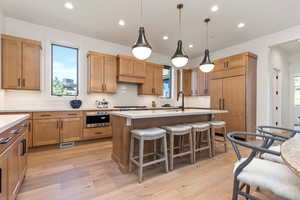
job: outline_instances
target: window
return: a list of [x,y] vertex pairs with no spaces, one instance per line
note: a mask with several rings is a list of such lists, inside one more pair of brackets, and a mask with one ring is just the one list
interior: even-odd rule
[[51,95],[56,96],[77,96],[79,92],[78,89],[78,49],[54,44],[52,44],[52,70],[51,91]]
[[172,67],[170,66],[164,66],[163,71],[163,97],[166,98],[171,98],[172,88]]
[[300,76],[296,76],[298,77],[294,77],[294,89],[295,95],[294,97],[295,101],[294,99],[295,103],[295,106],[300,106]]

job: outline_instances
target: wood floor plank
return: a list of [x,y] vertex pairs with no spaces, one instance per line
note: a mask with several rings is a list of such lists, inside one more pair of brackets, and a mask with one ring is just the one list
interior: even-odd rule
[[[162,165],[145,169],[145,179],[142,184],[138,184],[136,174],[122,174],[118,169],[117,165],[111,160],[112,144],[110,140],[101,140],[92,142],[85,142],[70,148],[62,149],[55,147],[45,147],[32,150],[29,154],[28,167],[27,175],[17,199],[22,200],[94,200],[183,200],[227,200],[231,199],[233,177],[232,173],[233,165],[236,158],[230,147],[228,153],[222,153],[223,148],[218,149],[218,155],[210,160],[205,152],[200,155],[200,161],[192,165],[189,164],[188,160],[182,159],[177,160],[175,164],[175,170],[166,174]],[[274,200],[274,198],[267,198],[261,194],[256,194],[266,200]]]

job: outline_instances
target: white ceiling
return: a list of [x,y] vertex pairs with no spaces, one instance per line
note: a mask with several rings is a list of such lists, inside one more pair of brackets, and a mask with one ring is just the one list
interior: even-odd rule
[[[144,23],[148,38],[155,52],[171,56],[175,50],[177,38],[178,22],[178,13],[176,7],[177,3],[182,2],[186,5],[183,10],[183,39],[186,51],[190,57],[196,57],[200,55],[205,47],[205,27],[203,23],[203,19],[208,16],[212,18],[210,26],[210,49],[217,50],[255,38],[264,35],[275,32],[300,24],[300,15],[299,10],[300,4],[300,0],[187,0],[183,1],[171,0],[144,0]],[[137,25],[139,20],[138,0],[70,0],[75,6],[74,11],[66,10],[63,5],[65,0],[0,0],[0,6],[3,10],[5,15],[34,23],[52,27],[125,45],[130,46],[134,43],[137,36]],[[218,4],[220,8],[218,12],[214,13],[210,12],[210,7],[215,4]],[[119,19],[123,19],[127,22],[125,27],[121,27],[117,24]],[[237,24],[242,21],[246,23],[246,27],[242,29],[237,29]],[[167,35],[170,37],[167,41],[162,40],[163,35]],[[188,44],[194,44],[194,49],[187,48]]]

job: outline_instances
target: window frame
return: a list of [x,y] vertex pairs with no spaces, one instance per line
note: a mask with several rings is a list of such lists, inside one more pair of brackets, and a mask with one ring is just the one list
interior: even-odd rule
[[[170,85],[170,95],[168,97],[162,96],[163,99],[172,99],[173,82],[173,67],[168,65],[163,65],[163,70],[166,69],[170,70],[170,79],[169,77]],[[163,87],[163,96],[164,94],[164,85]],[[164,78],[163,80],[163,85],[164,83]]]
[[[56,43],[51,43],[51,72],[50,70],[51,76],[51,81],[50,85],[51,89],[50,96],[57,97],[74,97],[79,96],[80,93],[79,88],[80,88],[79,85],[80,80],[79,79],[79,52],[79,48],[66,45],[64,45]],[[75,95],[57,95],[53,94],[53,47],[56,46],[65,48],[72,49],[73,49],[77,51],[77,56],[76,60],[77,64],[76,68],[77,70],[76,76],[77,82],[77,94]]]
[[297,74],[293,76],[293,106],[298,107],[300,107],[300,104],[296,104],[296,91],[295,80],[296,78],[300,78],[300,74]]

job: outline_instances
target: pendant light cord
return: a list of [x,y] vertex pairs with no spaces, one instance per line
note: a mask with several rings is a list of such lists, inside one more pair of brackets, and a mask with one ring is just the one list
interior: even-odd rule
[[181,11],[182,8],[179,8],[179,38],[181,41],[182,37],[182,27],[181,29],[182,24]]
[[144,26],[143,25],[143,20],[142,22],[143,16],[143,0],[140,0],[140,7],[139,5],[140,9],[140,27]]
[[208,42],[209,38],[208,33],[209,35],[208,24],[208,20],[206,23],[206,30],[207,28],[206,33],[206,49],[208,49],[208,44],[209,46]]

